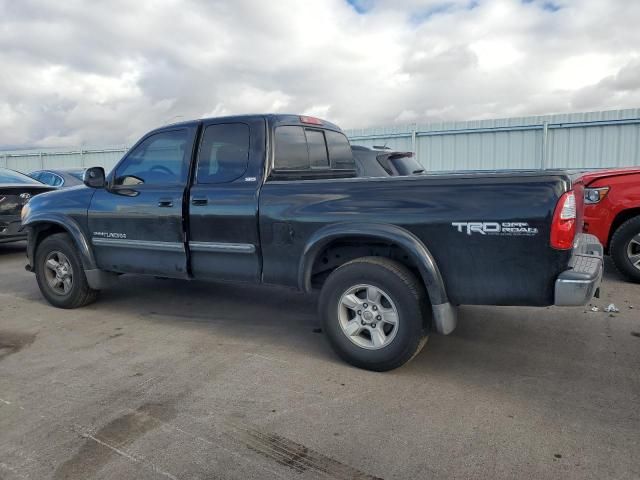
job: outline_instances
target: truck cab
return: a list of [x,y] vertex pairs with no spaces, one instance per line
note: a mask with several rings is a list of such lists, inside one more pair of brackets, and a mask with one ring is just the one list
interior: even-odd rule
[[[347,139],[335,125],[296,116],[241,116],[181,123],[154,130],[140,140],[105,179],[105,188],[97,189],[91,200],[87,218],[96,264],[99,269],[122,273],[138,273],[183,278],[260,281],[262,267],[259,232],[259,194],[265,175],[271,174],[275,179],[343,178],[355,175]],[[273,156],[279,157],[278,166],[273,165]],[[269,145],[277,145],[270,156]]]

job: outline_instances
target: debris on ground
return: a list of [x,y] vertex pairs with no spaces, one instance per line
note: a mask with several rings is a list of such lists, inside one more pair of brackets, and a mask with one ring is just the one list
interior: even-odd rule
[[596,306],[594,306],[590,308],[590,311],[594,312],[598,312],[599,310],[600,309]]
[[609,313],[618,313],[619,311],[619,309],[614,305],[616,304],[611,303],[606,307],[605,311]]

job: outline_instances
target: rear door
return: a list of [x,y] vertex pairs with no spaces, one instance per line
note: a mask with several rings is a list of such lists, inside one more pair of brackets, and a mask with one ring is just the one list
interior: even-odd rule
[[190,161],[197,125],[175,127],[153,132],[142,139],[116,167],[110,178],[110,188],[97,190],[91,202],[88,218],[96,260],[100,268],[117,272],[150,274],[179,278],[188,277],[187,260],[183,224],[183,199],[187,182]]
[[197,163],[193,182],[189,195],[189,242],[191,269],[194,278],[205,278],[256,282],[260,280],[261,264],[258,230],[258,187],[262,178],[266,148],[265,123],[262,117],[243,117],[239,120],[227,119],[212,120],[204,122],[197,153]]

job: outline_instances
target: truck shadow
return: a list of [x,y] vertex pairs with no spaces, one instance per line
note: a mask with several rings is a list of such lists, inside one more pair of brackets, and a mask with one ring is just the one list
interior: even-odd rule
[[305,295],[290,289],[277,287],[227,283],[190,281],[123,276],[113,289],[103,291],[97,303],[90,307],[100,311],[104,308],[126,316],[133,315],[145,320],[201,329],[215,336],[217,331],[224,337],[234,336],[234,341],[261,344],[270,343],[330,359],[333,355],[322,335],[319,321],[317,317],[317,295]]
[[0,257],[18,254],[22,253],[26,255],[26,242],[22,241],[20,242],[0,243]]

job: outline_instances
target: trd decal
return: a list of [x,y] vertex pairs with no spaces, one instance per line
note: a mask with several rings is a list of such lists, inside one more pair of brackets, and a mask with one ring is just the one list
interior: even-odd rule
[[520,236],[532,236],[538,234],[538,229],[534,227],[530,227],[527,222],[452,222],[452,226],[457,228],[458,232],[470,235],[475,233],[483,235]]

